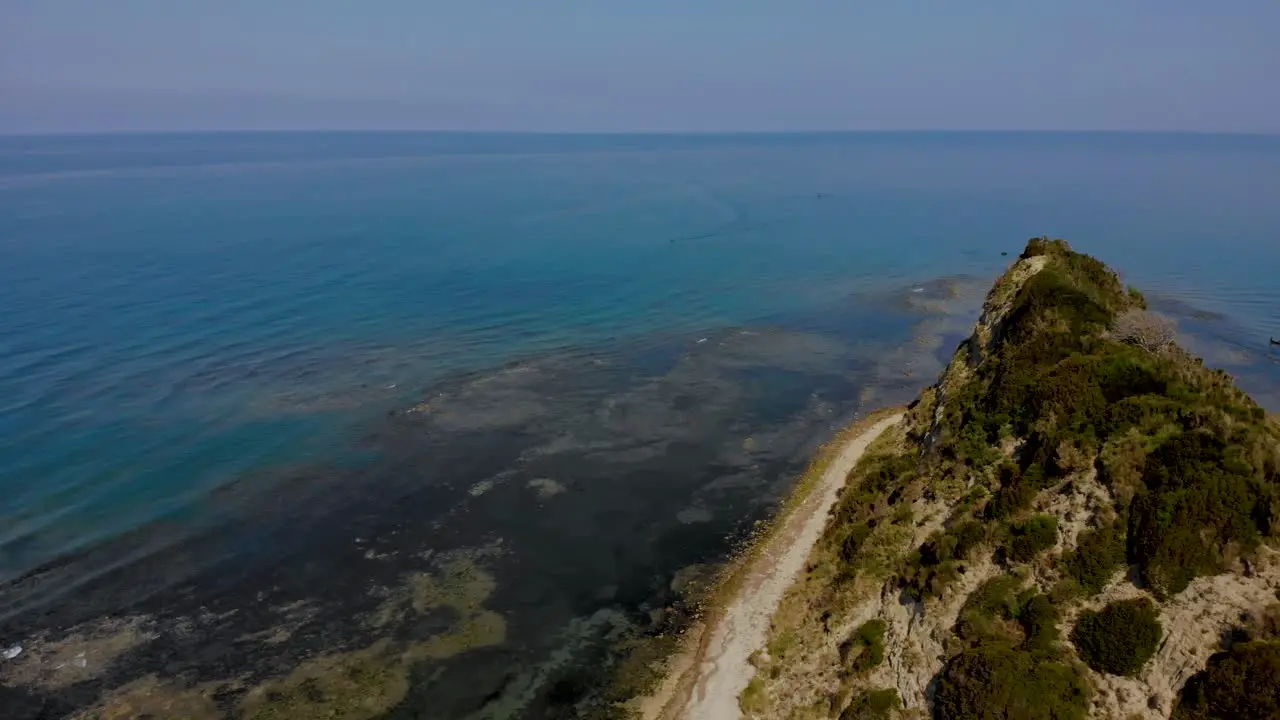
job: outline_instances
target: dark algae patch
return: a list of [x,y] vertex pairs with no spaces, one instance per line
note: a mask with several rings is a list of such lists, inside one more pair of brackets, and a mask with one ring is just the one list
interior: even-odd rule
[[[255,471],[210,495],[208,525],[157,524],[36,568],[0,586],[0,653],[21,645],[21,654],[0,661],[0,718],[335,718],[383,720],[418,718],[607,718],[626,714],[622,705],[661,682],[663,662],[695,617],[710,578],[784,499],[816,446],[857,412],[866,397],[907,400],[922,383],[883,371],[865,338],[758,326],[676,338],[665,334],[607,348],[568,349],[441,381],[421,393],[422,402],[360,425],[353,459]],[[893,346],[910,340],[914,323],[933,322],[937,312],[912,310]],[[900,355],[934,367],[946,359],[911,345]],[[849,311],[882,316],[879,305]]]
[[[0,700],[13,717],[407,720],[411,718],[621,718],[662,680],[662,663],[700,612],[706,577],[778,507],[820,437],[842,423],[883,371],[844,345],[784,331],[730,331],[700,342],[657,343],[632,362],[585,352],[556,354],[441,383],[421,403],[368,428],[365,461],[290,469],[272,482],[247,482],[224,489],[214,500],[232,509],[217,532],[179,536],[153,529],[35,570],[0,589],[0,645],[21,642],[22,654],[0,664]],[[1172,329],[1098,260],[1041,237],[994,286],[974,335],[960,345],[944,374],[868,452],[850,475],[798,589],[785,599],[741,705],[751,717],[1083,719],[1111,709],[1114,683],[1142,683],[1145,673],[1167,670],[1160,644],[1183,629],[1169,620],[1173,602],[1204,602],[1211,577],[1225,574],[1254,590],[1269,577],[1280,515],[1280,426],[1232,381],[1164,337]],[[1273,634],[1187,649],[1199,672],[1186,684],[1140,702],[1181,718],[1275,717],[1278,658]],[[818,694],[778,686],[799,674],[817,677]],[[786,709],[784,690],[804,700]]]

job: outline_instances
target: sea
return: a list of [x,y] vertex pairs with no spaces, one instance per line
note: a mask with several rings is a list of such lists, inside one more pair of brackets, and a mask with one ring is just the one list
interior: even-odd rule
[[844,424],[880,407],[908,402],[934,379],[977,316],[985,291],[1033,236],[1059,237],[1106,262],[1180,325],[1182,343],[1231,375],[1266,408],[1280,412],[1280,261],[1280,136],[1170,134],[884,133],[681,135],[554,135],[431,133],[230,133],[0,137],[0,651],[0,700],[18,717],[59,717],[95,705],[143,676],[172,688],[219,687],[197,701],[232,716],[247,688],[396,642],[395,670],[409,679],[362,717],[587,717],[607,701],[622,647],[677,631],[692,614],[696,590],[776,511],[816,448]]

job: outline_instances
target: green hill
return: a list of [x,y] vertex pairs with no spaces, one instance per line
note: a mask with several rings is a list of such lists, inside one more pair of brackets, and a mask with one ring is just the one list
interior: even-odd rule
[[[1275,608],[1280,581],[1280,554],[1272,548],[1280,523],[1280,425],[1221,373],[1179,348],[1173,323],[1155,313],[1105,265],[1057,240],[1035,239],[993,288],[972,336],[960,346],[944,375],[915,402],[902,425],[886,434],[853,472],[804,576],[781,606],[743,708],[753,717],[1119,718],[1142,717],[1214,718],[1280,717],[1280,614]],[[879,622],[880,638],[872,662],[858,631]]]

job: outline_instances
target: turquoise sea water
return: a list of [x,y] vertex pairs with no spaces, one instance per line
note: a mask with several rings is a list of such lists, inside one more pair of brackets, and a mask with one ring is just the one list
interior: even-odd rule
[[324,451],[354,414],[382,411],[446,372],[484,367],[548,348],[597,343],[657,330],[690,331],[747,323],[831,301],[857,290],[956,274],[994,275],[1025,237],[1043,232],[1065,237],[1123,270],[1132,282],[1229,317],[1242,331],[1235,341],[1248,346],[1280,332],[1280,139],[1270,137],[954,134],[679,137],[263,134],[0,139],[0,552],[0,573],[182,508],[239,471]]
[[[519,362],[612,353],[629,369],[607,379],[614,392],[638,393],[651,369],[735,331],[791,333],[774,346],[750,349],[750,369],[703,399],[764,387],[748,407],[773,421],[795,416],[784,388],[831,400],[825,427],[881,400],[909,398],[951,349],[988,284],[1034,234],[1060,236],[1111,264],[1183,323],[1187,342],[1213,364],[1227,367],[1272,410],[1280,409],[1277,360],[1266,339],[1280,332],[1280,137],[1163,135],[899,134],[736,136],[551,136],[415,134],[228,134],[208,135],[0,138],[0,583],[161,520],[180,526],[206,515],[214,491],[284,469],[331,464],[355,468],[388,448],[361,442],[386,414],[427,400],[445,383]],[[900,302],[942,278],[951,283],[939,349],[917,375],[883,362],[911,343],[918,314],[898,312]],[[552,430],[582,422],[582,406],[549,404],[528,412]],[[867,343],[866,370],[838,365],[836,356]],[[700,375],[671,392],[671,408],[695,401]],[[890,375],[911,377],[878,396],[867,390]],[[504,413],[521,407],[522,394],[494,401]],[[822,434],[810,425],[793,450]],[[462,480],[487,483],[487,469]],[[804,358],[824,358],[820,373]]]

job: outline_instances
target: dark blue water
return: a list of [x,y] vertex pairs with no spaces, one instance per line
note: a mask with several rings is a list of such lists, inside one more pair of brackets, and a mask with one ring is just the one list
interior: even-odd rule
[[1131,282],[1227,319],[1238,352],[1264,353],[1267,334],[1280,335],[1280,139],[1272,137],[969,134],[758,136],[542,136],[255,134],[0,139],[0,559],[0,577],[161,516],[181,514],[212,488],[256,467],[300,461],[332,450],[354,421],[418,399],[414,394],[437,378],[556,348],[587,346],[656,332],[693,333],[817,310],[852,294],[951,275],[993,276],[1031,234],[1059,235],[1123,270]]

